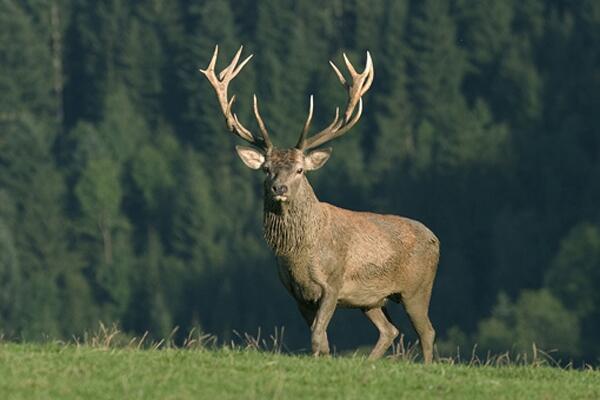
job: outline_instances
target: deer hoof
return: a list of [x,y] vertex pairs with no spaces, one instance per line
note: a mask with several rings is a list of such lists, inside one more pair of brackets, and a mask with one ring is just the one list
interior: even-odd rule
[[313,354],[316,357],[320,355],[328,355],[330,352],[329,345],[326,337],[324,335],[322,336],[313,338],[312,342],[312,346]]

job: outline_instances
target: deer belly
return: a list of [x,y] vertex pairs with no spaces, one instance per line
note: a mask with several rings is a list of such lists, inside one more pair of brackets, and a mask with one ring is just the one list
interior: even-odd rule
[[373,285],[373,282],[349,281],[351,282],[345,282],[338,296],[338,305],[342,307],[355,308],[376,308],[385,305],[387,298],[391,293],[387,285]]

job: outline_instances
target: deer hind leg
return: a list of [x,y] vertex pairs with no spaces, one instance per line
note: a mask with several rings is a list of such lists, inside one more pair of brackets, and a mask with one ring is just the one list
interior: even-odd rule
[[398,329],[393,325],[386,315],[383,308],[372,308],[374,309],[363,310],[364,313],[379,331],[379,338],[375,346],[369,356],[369,360],[375,360],[382,357],[391,345],[399,333]]
[[406,310],[410,320],[418,335],[422,351],[425,365],[431,363],[433,358],[433,345],[435,337],[435,331],[428,316],[428,312],[430,296],[429,292],[423,294],[419,294],[409,299],[403,299],[404,306]]

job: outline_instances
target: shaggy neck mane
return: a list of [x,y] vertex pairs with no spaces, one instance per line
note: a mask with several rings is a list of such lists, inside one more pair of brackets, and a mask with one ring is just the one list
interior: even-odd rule
[[315,237],[314,231],[319,227],[319,219],[321,218],[319,202],[310,185],[305,178],[297,191],[295,198],[283,204],[272,200],[269,196],[265,194],[264,205],[264,215],[263,226],[265,239],[276,255],[290,255],[299,252],[310,244],[310,240]]

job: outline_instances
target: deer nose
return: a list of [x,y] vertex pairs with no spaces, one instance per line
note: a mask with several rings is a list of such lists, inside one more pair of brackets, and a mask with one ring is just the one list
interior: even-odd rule
[[285,185],[273,185],[271,189],[275,195],[281,195],[285,194],[288,190],[288,187]]

